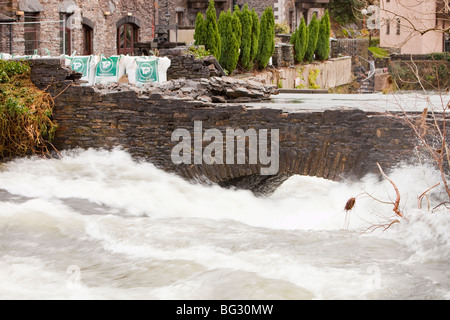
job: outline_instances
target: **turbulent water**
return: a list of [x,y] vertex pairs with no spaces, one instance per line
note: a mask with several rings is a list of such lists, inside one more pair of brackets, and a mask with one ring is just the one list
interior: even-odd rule
[[[388,173],[402,194],[401,207],[405,217],[385,231],[374,227],[389,224],[394,216],[392,201],[396,198],[392,186],[379,176],[371,175],[356,183],[334,182],[312,177],[292,176],[270,198],[255,197],[251,192],[192,184],[156,168],[149,163],[135,161],[123,150],[104,151],[86,150],[65,152],[61,160],[45,160],[37,158],[18,159],[0,166],[0,298],[5,299],[450,299],[450,212],[443,205],[434,211],[430,209],[445,199],[438,186],[422,197],[422,210],[418,209],[418,196],[439,181],[440,175],[431,168],[402,166]],[[356,197],[356,205],[347,213],[343,208],[350,197]]]

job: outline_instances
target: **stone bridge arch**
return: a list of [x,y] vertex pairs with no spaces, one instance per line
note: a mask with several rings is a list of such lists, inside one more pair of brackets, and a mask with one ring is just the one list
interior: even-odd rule
[[[415,144],[414,135],[408,126],[389,114],[363,111],[356,109],[341,108],[330,110],[289,112],[281,109],[248,107],[238,104],[214,103],[176,96],[169,97],[160,92],[117,85],[105,89],[78,85],[74,74],[60,67],[49,70],[48,64],[53,63],[49,60],[34,62],[32,73],[36,86],[45,88],[55,96],[54,120],[59,124],[54,143],[59,150],[75,148],[111,148],[122,145],[134,158],[144,159],[167,171],[175,173],[189,180],[217,183],[222,186],[250,189],[256,193],[269,193],[289,177],[296,174],[320,177],[332,180],[358,178],[370,172],[377,172],[377,161],[386,169],[412,157]],[[279,159],[277,173],[262,176],[261,169],[268,166],[259,162],[252,164],[246,159],[245,164],[194,163],[175,163],[171,155],[180,140],[174,140],[171,134],[179,128],[194,136],[196,122],[201,122],[203,131],[213,129],[225,135],[228,128],[247,130],[252,128],[257,132],[279,130]],[[202,153],[212,141],[200,140],[199,144]],[[192,138],[192,149],[196,142]],[[222,152],[227,153],[225,144]]]
[[[356,109],[342,109],[318,111],[289,112],[273,109],[257,109],[235,106],[224,109],[213,109],[204,113],[200,110],[175,115],[174,126],[181,125],[177,117],[200,120],[205,131],[211,126],[220,130],[225,134],[227,128],[241,128],[245,131],[249,128],[273,130],[279,130],[279,162],[278,173],[271,175],[261,175],[261,168],[267,168],[268,164],[249,164],[247,143],[246,164],[181,164],[171,168],[174,172],[189,179],[215,182],[222,186],[249,189],[259,194],[271,193],[291,175],[302,175],[319,177],[336,181],[343,179],[358,179],[368,173],[378,172],[377,161],[386,169],[413,157],[415,145],[414,136],[410,128],[396,118],[383,113],[369,113]],[[186,129],[193,131],[188,119]],[[211,142],[203,141],[203,149]]]

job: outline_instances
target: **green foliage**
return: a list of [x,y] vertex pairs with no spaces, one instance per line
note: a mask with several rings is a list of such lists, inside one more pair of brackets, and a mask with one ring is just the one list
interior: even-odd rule
[[256,57],[258,50],[259,45],[260,29],[260,20],[254,8],[253,8],[251,12],[252,20],[251,42],[250,59],[250,63],[254,64],[253,63],[253,62],[256,58]]
[[232,14],[232,30],[235,37],[238,42],[240,48],[242,37],[242,33],[243,33],[242,29],[242,25],[240,21],[240,18],[241,14],[239,10],[239,8],[236,4],[237,11],[236,9]]
[[304,18],[302,17],[300,24],[298,28],[294,34],[294,42],[293,40],[294,48],[294,53],[295,61],[298,63],[302,62],[306,52],[308,41],[308,29],[305,22]]
[[314,14],[308,26],[308,43],[304,58],[305,61],[312,61],[314,57],[314,53],[316,48],[318,38],[319,30],[319,21],[316,16],[316,14]]
[[298,76],[299,80],[300,80],[298,84],[294,87],[297,89],[304,89],[305,87],[305,85],[301,82],[304,82],[303,71],[304,73],[304,67],[302,66],[298,67],[296,69]]
[[428,55],[428,58],[431,60],[445,60],[449,62],[450,62],[450,53],[446,52],[436,52]]
[[236,14],[232,14],[230,10],[226,12],[221,12],[218,23],[220,33],[221,47],[222,52],[219,61],[222,67],[228,71],[228,74],[231,74],[236,68],[239,58],[240,39],[239,37],[242,33],[240,21]]
[[208,8],[206,12],[206,20],[205,24],[206,36],[205,43],[206,49],[210,51],[212,55],[216,56],[216,59],[220,61],[221,48],[221,44],[220,37],[218,29],[216,13],[214,1],[210,0]]
[[10,81],[11,77],[15,76],[28,74],[30,70],[29,64],[28,63],[23,61],[9,60],[0,60],[0,83],[6,83]]
[[375,58],[388,58],[390,54],[389,53],[387,50],[377,47],[368,47],[368,49],[372,54],[374,57]]
[[1,60],[0,66],[0,157],[6,157],[20,155],[24,155],[30,152],[35,153],[48,153],[46,142],[53,139],[57,126],[51,119],[53,104],[53,99],[49,94],[36,88],[29,78],[29,74],[30,68],[27,62],[19,61],[5,61]]
[[319,86],[316,82],[318,77],[320,73],[320,70],[318,69],[311,69],[310,71],[309,69],[308,80],[308,88],[311,89],[320,89],[320,84]]
[[318,38],[315,52],[316,54],[316,59],[322,61],[327,60],[329,56],[330,50],[330,45],[329,40],[331,32],[331,25],[328,10],[326,10],[320,21]]
[[186,53],[196,55],[194,56],[198,59],[202,59],[212,54],[202,46],[198,46],[198,47],[195,46],[191,46],[186,52]]
[[195,23],[194,40],[195,40],[194,45],[205,45],[206,43],[206,22],[201,12],[198,12]]
[[246,70],[250,69],[252,65],[251,55],[252,43],[252,29],[253,23],[252,14],[246,3],[243,9],[239,16],[240,17],[240,21],[242,28],[242,33],[240,50],[240,54],[239,63],[242,68]]
[[290,40],[290,44],[295,45],[296,37],[297,31],[298,33],[298,28],[296,29],[292,32]]
[[274,16],[273,12],[272,7],[267,7],[264,12],[261,18],[260,27],[260,35],[259,39],[258,52],[256,58],[258,65],[259,69],[264,69],[267,65],[274,52],[275,48],[275,44],[274,40],[275,36],[275,25]]
[[372,36],[370,40],[371,40],[369,44],[369,47],[378,47],[380,44],[380,37],[374,36]]
[[234,5],[233,10],[233,14],[236,14],[239,18],[240,20],[241,16],[241,12],[239,7],[236,3],[236,5]]
[[275,34],[285,34],[289,33],[289,27],[287,23],[285,22],[281,22],[283,23],[275,23]]
[[328,7],[330,14],[331,18],[339,24],[344,25],[350,23],[357,22],[360,17],[360,9],[368,5],[362,0],[330,0]]

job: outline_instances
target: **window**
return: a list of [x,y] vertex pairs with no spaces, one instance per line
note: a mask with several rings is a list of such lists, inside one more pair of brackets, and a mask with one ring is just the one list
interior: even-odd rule
[[396,18],[397,23],[396,30],[396,34],[399,35],[400,35],[401,25],[401,23],[400,18]]
[[93,29],[89,26],[85,24],[83,24],[83,55],[89,55],[93,54]]
[[176,11],[177,24],[178,26],[182,26],[183,24],[183,19],[184,13],[182,11],[178,11],[177,13]]
[[388,19],[385,20],[386,28],[386,35],[389,35],[390,33],[390,20]]
[[293,11],[289,11],[289,25],[290,31],[291,33],[295,31],[294,20],[294,11],[292,10]]
[[71,55],[71,42],[72,44],[71,37],[72,35],[71,30],[71,26],[68,24],[71,22],[69,18],[70,14],[61,13],[60,16],[60,20],[64,20],[65,22],[65,30],[63,30],[63,25],[62,23],[60,28],[61,44],[61,50],[64,54]]
[[139,28],[135,25],[131,23],[127,23],[118,27],[117,32],[117,40],[118,54],[134,54],[134,43],[139,41]]
[[24,35],[25,45],[24,43],[25,50],[25,54],[28,55],[32,54],[38,49],[39,45],[39,24],[36,22],[39,22],[39,13],[26,13],[24,19],[25,19],[24,30]]

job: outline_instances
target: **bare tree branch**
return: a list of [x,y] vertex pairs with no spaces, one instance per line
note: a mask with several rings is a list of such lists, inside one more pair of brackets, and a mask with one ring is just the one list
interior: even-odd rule
[[379,163],[377,161],[377,165],[381,173],[384,177],[384,178],[390,182],[394,189],[396,193],[396,201],[394,202],[394,206],[393,210],[399,217],[403,217],[403,214],[401,213],[399,209],[400,199],[400,194],[398,189],[394,182],[390,179],[388,177],[384,172],[381,167]]

